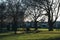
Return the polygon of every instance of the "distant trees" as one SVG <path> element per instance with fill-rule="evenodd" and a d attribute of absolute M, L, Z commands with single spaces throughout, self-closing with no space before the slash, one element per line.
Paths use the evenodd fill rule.
<path fill-rule="evenodd" d="M 7 0 L 5 1 L 1 0 L 0 7 L 0 15 L 1 27 L 4 25 L 2 25 L 4 20 L 7 24 L 7 30 L 11 27 L 8 27 L 8 24 L 11 23 L 12 23 L 13 27 L 12 25 L 12 28 L 15 32 L 16 34 L 17 28 L 18 21 L 19 22 L 23 24 L 24 18 L 24 13 L 30 3 L 29 4 L 25 4 L 28 3 L 23 0 Z M 22 1 L 22 2 L 21 3 L 21 1 Z M 3 19 L 4 18 L 6 19 Z M 9 19 L 10 19 L 10 20 L 9 21 Z"/>
<path fill-rule="evenodd" d="M 12 30 L 14 30 L 16 35 L 17 27 L 18 25 L 17 24 L 18 24 L 18 21 L 19 19 L 22 19 L 20 20 L 21 23 L 23 21 L 23 17 L 24 17 L 24 10 L 23 10 L 24 9 L 23 6 L 21 4 L 20 0 L 7 0 L 4 3 L 3 0 L 2 0 L 2 3 L 0 4 L 0 20 L 1 20 L 1 28 L 3 26 L 2 24 L 3 24 L 3 20 L 5 20 L 6 23 L 7 23 L 7 31 L 10 27 L 8 27 L 9 24 L 12 23 L 13 26 L 12 26 Z M 5 19 L 3 19 L 4 17 Z M 18 19 L 18 18 L 20 18 Z M 22 8 L 23 8 L 23 9 Z M 10 20 L 9 20 L 10 19 Z M 13 19 L 13 20 L 12 20 Z"/>
<path fill-rule="evenodd" d="M 0 31 L 2 31 L 3 26 L 4 14 L 6 13 L 4 13 L 6 5 L 5 6 L 4 2 L 0 4 Z"/>

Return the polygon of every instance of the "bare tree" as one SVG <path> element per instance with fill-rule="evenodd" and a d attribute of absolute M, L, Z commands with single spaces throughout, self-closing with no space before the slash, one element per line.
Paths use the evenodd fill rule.
<path fill-rule="evenodd" d="M 42 9 L 46 10 L 46 14 L 43 15 L 45 15 L 49 18 L 48 19 L 49 31 L 53 31 L 53 26 L 57 19 L 58 19 L 59 7 L 60 5 L 59 0 L 42 0 L 38 1 L 40 0 L 36 0 L 34 1 L 39 3 L 41 8 L 44 8 Z M 55 16 L 55 21 L 54 19 Z"/>
<path fill-rule="evenodd" d="M 20 7 L 20 0 L 19 1 L 17 0 L 7 0 L 8 4 L 8 10 L 7 8 L 8 15 L 10 15 L 13 19 L 12 23 L 13 27 L 12 25 L 12 31 L 13 29 L 16 35 L 17 28 L 18 26 L 17 27 L 18 21 L 17 23 L 18 18 L 17 20 L 18 16 Z"/>
<path fill-rule="evenodd" d="M 37 25 L 37 24 L 39 17 L 43 16 L 41 15 L 42 9 L 41 11 L 40 7 L 32 6 L 30 7 L 28 7 L 25 13 L 25 17 L 30 20 L 33 21 L 34 21 L 35 32 L 38 28 Z"/>
<path fill-rule="evenodd" d="M 7 11 L 10 16 L 12 16 L 13 20 L 12 23 L 13 21 L 13 27 L 12 27 L 15 32 L 16 35 L 17 27 L 18 24 L 20 21 L 21 25 L 24 20 L 24 13 L 27 7 L 23 7 L 27 5 L 23 4 L 20 0 L 7 0 L 8 2 L 8 7 Z M 18 22 L 18 20 L 19 20 L 19 21 Z"/>

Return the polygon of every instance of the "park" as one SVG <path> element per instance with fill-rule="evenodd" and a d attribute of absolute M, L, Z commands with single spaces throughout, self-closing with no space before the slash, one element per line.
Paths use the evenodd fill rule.
<path fill-rule="evenodd" d="M 0 40 L 60 40 L 60 0 L 0 0 Z"/>

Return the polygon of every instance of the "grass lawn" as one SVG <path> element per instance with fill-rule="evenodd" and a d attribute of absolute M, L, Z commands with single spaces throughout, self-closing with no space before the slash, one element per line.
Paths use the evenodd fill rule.
<path fill-rule="evenodd" d="M 15 34 L 12 32 L 4 33 L 0 33 L 0 40 L 60 40 L 60 31 L 55 31 L 57 30 L 51 31 L 50 32 L 46 29 L 40 29 L 40 32 L 36 33 L 35 32 L 27 33 L 22 33 L 18 32 L 20 33 L 17 32 L 17 34 Z"/>

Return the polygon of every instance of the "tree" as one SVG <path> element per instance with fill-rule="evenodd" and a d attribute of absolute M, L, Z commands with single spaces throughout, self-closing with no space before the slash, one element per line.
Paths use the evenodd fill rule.
<path fill-rule="evenodd" d="M 7 0 L 8 3 L 7 8 L 8 6 L 7 13 L 8 17 L 12 16 L 11 17 L 13 18 L 12 24 L 12 26 L 13 24 L 12 29 L 15 33 L 16 35 L 17 27 L 17 18 L 18 10 L 19 6 L 17 5 L 19 5 L 17 0 Z M 11 19 L 10 18 L 10 20 L 11 20 Z"/>
<path fill-rule="evenodd" d="M 8 1 L 8 8 L 7 11 L 9 15 L 13 18 L 12 24 L 13 23 L 12 29 L 13 29 L 16 35 L 17 27 L 19 22 L 22 22 L 24 18 L 24 11 L 25 11 L 25 9 L 24 6 L 22 6 L 20 0 L 7 0 Z M 18 22 L 18 20 L 20 21 Z M 20 19 L 20 20 L 19 19 Z"/>
<path fill-rule="evenodd" d="M 46 10 L 46 14 L 43 15 L 45 15 L 49 18 L 48 19 L 49 31 L 53 31 L 53 26 L 56 21 L 58 18 L 59 9 L 60 5 L 59 0 L 42 0 L 38 1 L 40 0 L 35 0 L 35 2 L 39 3 L 41 8 L 44 8 L 42 9 Z M 55 16 L 55 21 L 54 19 Z"/>
<path fill-rule="evenodd" d="M 30 0 L 33 2 L 30 3 L 29 1 L 30 4 L 27 9 L 25 13 L 25 15 L 27 18 L 27 19 L 35 21 L 34 22 L 34 26 L 36 31 L 38 29 L 37 24 L 38 21 L 36 21 L 40 18 L 38 17 L 42 17 L 43 14 L 42 14 L 44 10 L 43 11 L 43 7 L 42 9 L 39 5 L 41 5 L 36 2 L 34 1 L 36 0 Z M 38 20 L 41 21 L 41 20 L 42 19 Z"/>
<path fill-rule="evenodd" d="M 34 21 L 35 32 L 38 28 L 37 25 L 37 24 L 39 17 L 43 16 L 41 14 L 41 12 L 44 10 L 41 10 L 41 8 L 37 6 L 30 6 L 32 7 L 28 7 L 25 13 L 25 17 L 30 20 L 33 21 Z"/>
<path fill-rule="evenodd" d="M 2 32 L 3 23 L 4 17 L 4 13 L 6 5 L 4 3 L 3 1 L 0 5 L 0 26 L 1 24 L 0 29 Z"/>

